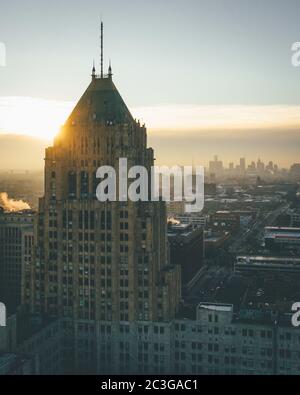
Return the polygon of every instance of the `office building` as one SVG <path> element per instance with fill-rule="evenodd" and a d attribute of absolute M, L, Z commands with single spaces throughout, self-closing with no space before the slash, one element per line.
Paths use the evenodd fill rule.
<path fill-rule="evenodd" d="M 119 158 L 128 158 L 128 168 L 137 165 L 143 166 L 149 171 L 154 162 L 154 151 L 147 147 L 147 129 L 133 118 L 113 82 L 111 66 L 105 76 L 101 66 L 101 74 L 97 76 L 93 67 L 91 83 L 71 113 L 51 147 L 46 149 L 45 162 L 45 195 L 39 200 L 37 254 L 33 267 L 31 287 L 32 291 L 31 310 L 32 314 L 79 319 L 124 322 L 140 321 L 163 321 L 172 319 L 176 314 L 180 298 L 180 267 L 169 263 L 166 225 L 166 207 L 163 201 L 151 202 L 114 201 L 100 202 L 96 196 L 96 188 L 100 181 L 96 177 L 97 169 L 102 166 L 112 166 L 119 176 Z"/>
<path fill-rule="evenodd" d="M 30 269 L 32 261 L 34 234 L 34 224 L 35 214 L 29 210 L 17 212 L 10 212 L 0 211 L 0 301 L 5 304 L 9 314 L 15 312 L 17 308 L 21 305 L 21 299 L 26 297 L 25 293 L 26 281 L 29 286 L 29 282 Z"/>
<path fill-rule="evenodd" d="M 204 262 L 204 233 L 203 229 L 199 227 L 195 227 L 191 224 L 174 224 L 170 223 L 168 227 L 168 238 L 170 246 L 170 262 L 174 265 L 180 265 L 181 269 L 181 274 L 182 286 L 186 285 L 190 282 L 200 269 Z"/>

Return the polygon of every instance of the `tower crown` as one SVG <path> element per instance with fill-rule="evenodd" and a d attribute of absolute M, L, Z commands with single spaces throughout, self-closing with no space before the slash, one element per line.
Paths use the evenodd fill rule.
<path fill-rule="evenodd" d="M 103 74 L 103 22 L 101 22 L 101 35 L 100 74 L 96 74 L 95 62 L 93 62 L 92 75 L 92 80 L 86 91 L 82 96 L 73 110 L 66 123 L 67 124 L 86 123 L 91 120 L 100 122 L 106 124 L 122 124 L 135 121 L 114 84 L 112 80 L 112 73 L 111 60 L 109 63 L 108 74 Z"/>
<path fill-rule="evenodd" d="M 90 84 L 76 105 L 68 119 L 66 124 L 81 123 L 83 124 L 91 121 L 91 119 L 105 124 L 121 124 L 133 122 L 134 120 L 129 110 L 117 89 L 112 80 L 111 68 L 108 75 L 103 75 L 103 77 L 96 75 L 94 75 Z"/>

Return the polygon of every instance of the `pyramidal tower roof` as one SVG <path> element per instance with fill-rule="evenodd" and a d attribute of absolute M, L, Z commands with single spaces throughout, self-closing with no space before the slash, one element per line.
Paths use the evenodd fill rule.
<path fill-rule="evenodd" d="M 94 76 L 90 84 L 85 92 L 82 96 L 69 117 L 68 121 L 83 123 L 90 121 L 92 119 L 105 123 L 109 123 L 120 124 L 129 122 L 133 120 L 133 118 L 112 80 L 111 76 L 104 76 L 102 77 Z"/>
<path fill-rule="evenodd" d="M 92 77 L 92 81 L 74 108 L 66 123 L 85 123 L 90 121 L 91 119 L 96 120 L 105 124 L 111 123 L 116 124 L 121 124 L 133 121 L 133 118 L 130 112 L 114 84 L 112 78 L 112 73 L 111 62 L 109 65 L 108 74 L 103 74 L 103 24 L 101 21 L 101 74 L 97 75 L 94 63 L 93 62 Z"/>

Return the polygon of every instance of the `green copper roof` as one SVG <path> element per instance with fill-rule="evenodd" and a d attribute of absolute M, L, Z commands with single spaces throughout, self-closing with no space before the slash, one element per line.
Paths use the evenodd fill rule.
<path fill-rule="evenodd" d="M 94 77 L 88 88 L 80 99 L 68 119 L 67 123 L 72 122 L 87 122 L 91 120 L 95 120 L 99 122 L 107 123 L 120 124 L 129 122 L 133 120 L 132 116 L 130 112 L 110 77 L 100 78 L 96 78 Z"/>

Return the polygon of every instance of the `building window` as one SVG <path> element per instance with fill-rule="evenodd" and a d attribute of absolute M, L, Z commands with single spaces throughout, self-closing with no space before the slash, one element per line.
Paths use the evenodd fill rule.
<path fill-rule="evenodd" d="M 69 198 L 72 199 L 76 198 L 77 180 L 77 176 L 75 172 L 69 172 L 68 177 L 68 190 Z"/>

